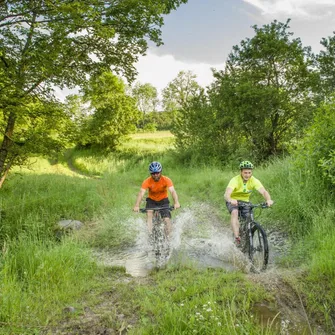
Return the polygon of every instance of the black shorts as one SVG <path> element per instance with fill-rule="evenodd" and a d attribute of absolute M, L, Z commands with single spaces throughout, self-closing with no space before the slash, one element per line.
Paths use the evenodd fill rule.
<path fill-rule="evenodd" d="M 168 198 L 165 198 L 159 201 L 156 201 L 149 198 L 146 198 L 146 208 L 150 208 L 150 209 L 154 208 L 163 207 L 169 207 L 169 205 L 170 203 Z M 162 218 L 171 218 L 171 211 L 168 209 L 164 209 L 160 211 Z"/>
<path fill-rule="evenodd" d="M 239 208 L 238 206 L 234 206 L 230 204 L 232 203 L 226 201 L 226 205 L 229 212 L 230 213 L 233 211 L 231 210 L 237 209 L 239 213 L 238 212 L 239 217 L 246 218 L 250 212 L 250 208 L 249 207 L 245 207 Z M 244 203 L 248 204 L 250 202 L 240 201 L 241 200 L 237 201 L 240 203 Z"/>

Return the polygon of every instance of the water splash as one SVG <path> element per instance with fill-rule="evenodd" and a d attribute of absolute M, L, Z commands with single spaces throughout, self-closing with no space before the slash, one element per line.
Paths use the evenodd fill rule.
<path fill-rule="evenodd" d="M 172 221 L 173 229 L 170 242 L 170 252 L 168 256 L 161 259 L 157 262 L 151 245 L 149 242 L 146 220 L 143 216 L 129 219 L 129 225 L 136 227 L 136 232 L 137 236 L 135 244 L 131 247 L 113 254 L 103 251 L 95 252 L 99 261 L 106 265 L 117 266 L 124 266 L 127 272 L 133 276 L 145 276 L 154 268 L 163 266 L 168 262 L 180 261 L 191 262 L 200 267 L 219 267 L 231 271 L 238 269 L 248 271 L 249 263 L 245 256 L 234 246 L 233 242 L 232 233 L 229 224 L 223 224 L 222 220 L 216 215 L 208 204 L 198 203 L 189 207 L 174 211 Z"/>

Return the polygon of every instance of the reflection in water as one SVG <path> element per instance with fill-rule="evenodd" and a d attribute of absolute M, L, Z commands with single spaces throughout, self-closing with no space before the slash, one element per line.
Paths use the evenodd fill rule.
<path fill-rule="evenodd" d="M 311 330 L 306 322 L 295 320 L 294 325 L 289 319 L 283 318 L 281 314 L 278 310 L 274 305 L 267 302 L 263 302 L 265 303 L 260 303 L 255 305 L 252 309 L 252 313 L 257 317 L 262 325 L 266 328 L 272 329 L 277 331 L 279 335 L 304 335 L 311 334 Z"/>

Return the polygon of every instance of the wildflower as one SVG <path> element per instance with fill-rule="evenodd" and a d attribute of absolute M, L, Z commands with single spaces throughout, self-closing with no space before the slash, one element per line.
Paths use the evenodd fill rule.
<path fill-rule="evenodd" d="M 219 325 L 217 326 L 221 326 L 222 325 L 221 322 L 216 323 Z"/>
<path fill-rule="evenodd" d="M 183 302 L 182 304 L 181 302 L 180 306 L 184 306 Z"/>

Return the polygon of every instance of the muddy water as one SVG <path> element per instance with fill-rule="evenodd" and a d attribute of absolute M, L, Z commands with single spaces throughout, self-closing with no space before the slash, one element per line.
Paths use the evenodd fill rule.
<path fill-rule="evenodd" d="M 170 255 L 158 264 L 149 242 L 146 224 L 144 216 L 140 214 L 134 217 L 134 226 L 137 227 L 137 239 L 135 245 L 130 248 L 112 254 L 108 252 L 95 252 L 99 261 L 106 265 L 119 266 L 125 266 L 126 272 L 134 276 L 146 276 L 155 267 L 163 266 L 168 263 L 178 262 L 184 263 L 191 262 L 201 267 L 217 267 L 224 268 L 229 271 L 233 271 L 248 266 L 248 262 L 242 254 L 237 250 L 233 244 L 232 234 L 230 228 L 222 224 L 217 217 L 213 215 L 211 210 L 207 205 L 197 205 L 192 208 L 184 209 L 173 212 L 173 231 L 170 243 Z"/>
<path fill-rule="evenodd" d="M 168 257 L 162 260 L 158 264 L 148 240 L 147 228 L 144 215 L 138 214 L 134 214 L 134 218 L 132 223 L 137 229 L 137 239 L 135 245 L 130 248 L 113 253 L 107 252 L 96 252 L 96 256 L 100 262 L 106 265 L 117 266 L 122 266 L 126 268 L 127 273 L 133 276 L 146 276 L 153 268 L 162 266 L 168 263 L 179 262 L 191 262 L 201 267 L 216 267 L 223 268 L 229 271 L 241 270 L 245 272 L 249 272 L 250 264 L 247 258 L 234 246 L 233 242 L 232 233 L 229 224 L 222 223 L 219 218 L 215 215 L 209 205 L 203 204 L 197 204 L 190 208 L 186 208 L 173 212 L 173 232 L 170 243 L 170 253 Z M 269 236 L 270 247 L 269 268 L 275 264 L 275 259 L 280 256 L 285 241 L 274 234 Z"/>

